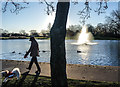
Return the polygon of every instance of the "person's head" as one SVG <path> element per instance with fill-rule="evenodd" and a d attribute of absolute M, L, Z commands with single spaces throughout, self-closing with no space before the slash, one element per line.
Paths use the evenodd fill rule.
<path fill-rule="evenodd" d="M 1 72 L 2 76 L 2 77 L 6 77 L 9 72 L 10 71 L 6 70 Z"/>
<path fill-rule="evenodd" d="M 28 41 L 34 41 L 36 39 L 34 37 L 30 37 L 30 40 Z"/>

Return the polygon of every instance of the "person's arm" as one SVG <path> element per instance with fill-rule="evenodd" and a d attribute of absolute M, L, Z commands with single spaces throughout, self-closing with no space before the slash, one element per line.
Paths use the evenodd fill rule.
<path fill-rule="evenodd" d="M 38 49 L 37 53 L 38 51 L 38 58 L 39 56 L 39 46 Z"/>
<path fill-rule="evenodd" d="M 28 50 L 24 56 L 24 58 L 26 58 L 33 48 L 33 44 L 32 42 L 29 50 Z"/>

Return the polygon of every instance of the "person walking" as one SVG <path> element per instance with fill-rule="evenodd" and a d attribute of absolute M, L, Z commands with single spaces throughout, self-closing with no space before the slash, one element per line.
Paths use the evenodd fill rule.
<path fill-rule="evenodd" d="M 38 70 L 34 73 L 40 73 L 41 71 L 40 67 L 37 60 L 37 56 L 39 56 L 39 47 L 37 42 L 34 37 L 30 37 L 30 40 L 28 41 L 31 41 L 31 45 L 29 49 L 24 56 L 25 59 L 28 55 L 30 52 L 30 56 L 32 56 L 30 63 L 28 68 L 25 69 L 31 70 L 31 68 L 34 62 L 36 65 Z"/>

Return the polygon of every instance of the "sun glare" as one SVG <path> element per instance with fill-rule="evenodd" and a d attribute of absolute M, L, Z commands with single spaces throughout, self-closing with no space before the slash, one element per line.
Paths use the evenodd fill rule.
<path fill-rule="evenodd" d="M 51 27 L 53 25 L 55 17 L 55 12 L 53 12 L 52 15 L 47 15 L 47 16 L 44 23 L 44 30 L 47 30 L 48 29 L 48 25 L 51 24 Z"/>
<path fill-rule="evenodd" d="M 53 25 L 55 18 L 55 12 L 53 12 L 52 15 L 48 15 L 45 20 L 45 21 L 43 26 L 45 31 L 46 30 L 48 29 L 48 25 L 51 24 L 51 27 Z M 70 25 L 70 21 L 68 20 L 70 20 L 68 16 L 67 25 L 66 27 L 68 28 Z"/>

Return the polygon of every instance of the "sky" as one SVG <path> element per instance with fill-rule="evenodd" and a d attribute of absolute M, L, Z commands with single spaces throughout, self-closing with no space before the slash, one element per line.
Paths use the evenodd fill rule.
<path fill-rule="evenodd" d="M 2 17 L 0 17 L 2 23 L 0 24 L 0 28 L 5 29 L 3 30 L 8 30 L 10 32 L 17 32 L 17 33 L 21 30 L 26 30 L 24 31 L 29 32 L 31 30 L 37 30 L 37 32 L 40 32 L 42 30 L 47 29 L 49 23 L 53 24 L 55 16 L 55 12 L 51 15 L 48 16 L 46 13 L 46 4 L 39 4 L 39 2 L 30 2 L 29 5 L 24 5 L 28 7 L 22 10 L 18 12 L 20 13 L 16 15 L 15 13 L 11 13 L 10 10 L 10 9 L 14 7 L 10 4 L 8 4 L 7 11 L 4 13 L 0 12 L 0 15 L 2 15 Z M 90 2 L 90 6 L 92 9 L 91 16 L 92 17 L 87 20 L 86 19 L 86 24 L 93 24 L 91 25 L 95 26 L 99 23 L 105 23 L 105 18 L 106 16 L 110 16 L 110 13 L 114 10 L 118 10 L 118 2 L 108 2 L 108 10 L 107 8 L 106 13 L 99 15 L 93 11 L 99 6 L 95 3 L 97 2 Z M 82 24 L 78 21 L 80 21 L 80 17 L 78 14 L 77 16 L 78 12 L 78 11 L 82 10 L 84 7 L 84 2 L 80 2 L 76 5 L 75 5 L 71 3 L 70 6 L 68 18 L 67 25 L 68 28 L 71 25 L 76 25 L 80 24 L 80 25 Z M 54 5 L 56 8 L 56 1 Z M 5 3 L 2 3 L 2 7 L 4 4 Z"/>

